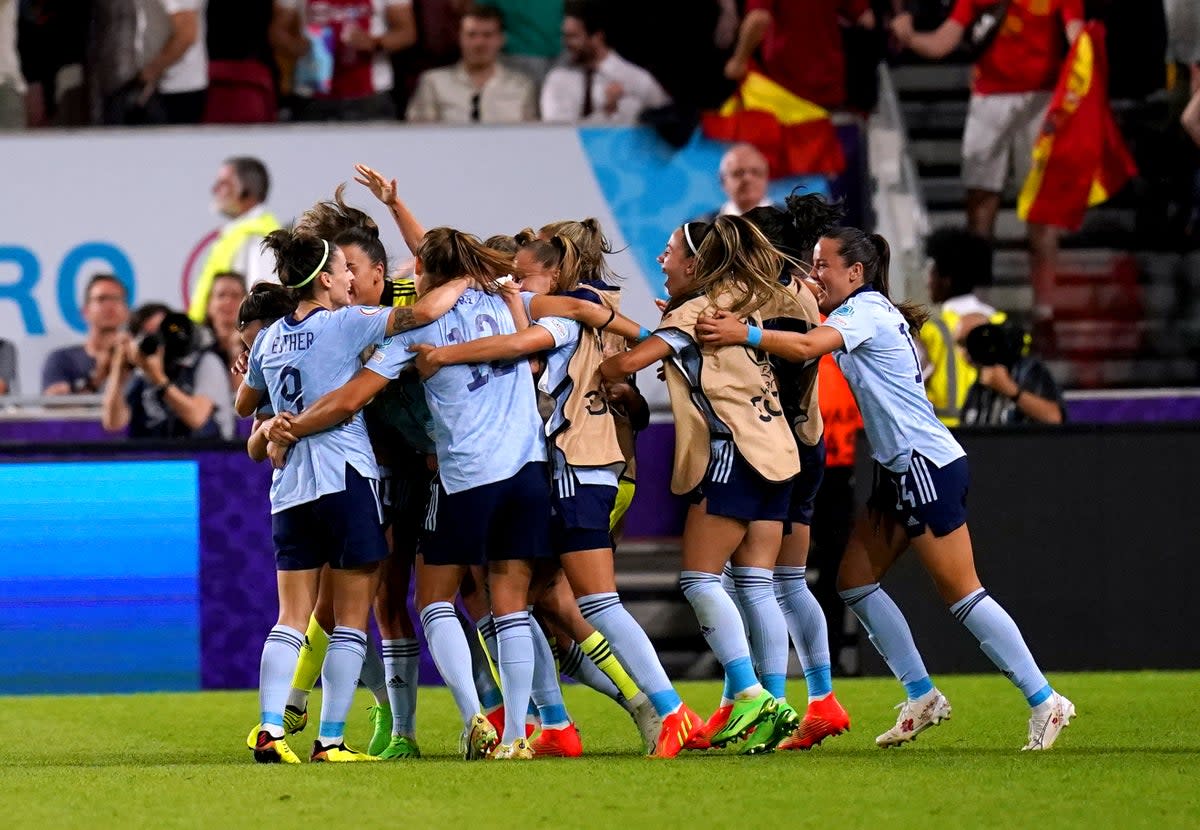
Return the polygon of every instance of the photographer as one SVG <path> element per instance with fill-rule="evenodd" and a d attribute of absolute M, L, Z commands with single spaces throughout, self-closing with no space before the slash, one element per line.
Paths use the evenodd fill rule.
<path fill-rule="evenodd" d="M 1046 366 L 1034 357 L 1025 354 L 1026 334 L 1012 322 L 990 323 L 981 313 L 964 317 L 961 325 L 964 346 L 972 363 L 979 368 L 978 378 L 968 391 L 961 414 L 961 424 L 966 425 L 1012 425 L 1033 423 L 1060 424 L 1066 419 L 1061 391 Z"/>
<path fill-rule="evenodd" d="M 114 345 L 110 371 L 104 390 L 102 425 L 109 433 L 127 429 L 131 438 L 234 438 L 234 418 L 231 393 L 224 364 L 211 347 L 211 335 L 194 325 L 184 314 L 173 312 L 160 304 L 148 304 L 136 310 L 130 320 L 130 334 L 122 334 Z"/>

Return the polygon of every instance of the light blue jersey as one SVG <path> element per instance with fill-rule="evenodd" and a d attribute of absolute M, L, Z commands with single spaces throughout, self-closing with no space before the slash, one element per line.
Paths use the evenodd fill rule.
<path fill-rule="evenodd" d="M 434 419 L 440 480 L 445 491 L 452 494 L 510 478 L 529 462 L 545 462 L 547 458 L 542 422 L 537 410 L 532 373 L 526 360 L 507 363 L 450 365 L 425 382 L 425 395 Z M 429 325 L 389 338 L 370 358 L 365 367 L 392 380 L 417 356 L 408 350 L 412 344 L 451 345 L 492 335 L 516 333 L 511 314 L 501 298 L 476 289 L 468 289 L 449 313 Z"/>
<path fill-rule="evenodd" d="M 260 334 L 252 348 L 245 382 L 250 388 L 267 391 L 274 412 L 300 413 L 306 404 L 346 384 L 361 367 L 360 353 L 385 339 L 390 309 L 355 306 L 332 311 L 318 309 L 298 323 L 289 317 L 282 318 Z M 274 471 L 270 495 L 273 514 L 345 489 L 345 468 L 348 463 L 365 478 L 378 479 L 378 472 L 361 413 L 356 413 L 349 421 L 332 429 L 306 437 L 293 446 L 283 469 Z"/>
<path fill-rule="evenodd" d="M 844 350 L 835 351 L 834 356 L 857 400 L 874 459 L 893 472 L 902 473 L 908 470 L 912 453 L 916 451 L 939 467 L 943 467 L 966 453 L 936 416 L 925 392 L 915 347 L 904 318 L 897 308 L 879 292 L 868 287 L 854 293 L 831 313 L 824 324 L 837 330 L 843 338 Z"/>
<path fill-rule="evenodd" d="M 545 423 L 545 436 L 553 436 L 561 429 L 566 419 L 565 405 L 574 388 L 574 383 L 567 370 L 583 333 L 579 322 L 559 317 L 545 317 L 533 322 L 550 332 L 556 346 L 546 354 L 546 366 L 538 382 L 538 389 L 554 400 L 554 410 Z M 622 464 L 598 468 L 575 467 L 568 465 L 562 452 L 551 442 L 547 448 L 551 456 L 553 475 L 560 495 L 574 493 L 574 484 L 596 485 L 617 487 Z M 530 303 L 536 294 L 525 292 L 521 294 L 528 315 L 532 318 Z"/>

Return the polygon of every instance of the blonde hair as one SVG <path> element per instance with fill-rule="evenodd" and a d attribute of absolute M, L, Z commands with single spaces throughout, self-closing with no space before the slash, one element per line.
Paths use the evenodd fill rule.
<path fill-rule="evenodd" d="M 582 257 L 574 242 L 567 236 L 557 233 L 544 240 L 530 227 L 519 232 L 514 237 L 519 250 L 528 250 L 536 263 L 546 268 L 557 268 L 559 272 L 555 293 L 565 293 L 575 290 L 581 281 L 583 268 Z"/>
<path fill-rule="evenodd" d="M 588 218 L 580 221 L 572 220 L 560 220 L 542 226 L 538 234 L 549 239 L 559 235 L 574 244 L 579 256 L 579 281 L 608 281 L 616 276 L 605 260 L 605 255 L 615 253 L 602 231 L 599 222 L 596 218 Z"/>
<path fill-rule="evenodd" d="M 783 300 L 788 296 L 777 279 L 784 263 L 795 261 L 779 252 L 756 226 L 740 216 L 721 216 L 712 225 L 700 244 L 694 258 L 695 273 L 688 293 L 672 299 L 667 307 L 669 311 L 698 296 L 706 296 L 713 306 L 740 316 L 749 316 L 771 302 Z M 720 298 L 731 293 L 735 299 L 730 307 L 721 306 Z"/>

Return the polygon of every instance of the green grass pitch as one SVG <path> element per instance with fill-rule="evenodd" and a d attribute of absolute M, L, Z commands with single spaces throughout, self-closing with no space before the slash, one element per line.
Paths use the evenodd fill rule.
<path fill-rule="evenodd" d="M 253 692 L 0 698 L 0 813 L 10 827 L 200 827 L 603 828 L 877 828 L 1178 828 L 1200 828 L 1200 720 L 1196 715 L 1200 673 L 1054 674 L 1055 686 L 1075 701 L 1079 716 L 1050 753 L 1022 753 L 1027 709 L 1013 688 L 1000 676 L 946 676 L 937 679 L 954 707 L 952 720 L 925 733 L 916 743 L 887 751 L 874 748 L 873 737 L 892 725 L 900 689 L 890 680 L 842 680 L 835 687 L 852 717 L 854 730 L 811 752 L 741 758 L 730 752 L 688 753 L 671 762 L 639 758 L 637 732 L 622 710 L 589 690 L 569 686 L 566 701 L 584 736 L 585 758 L 517 763 L 464 762 L 453 758 L 459 729 L 451 698 L 443 688 L 422 688 L 418 710 L 418 738 L 427 757 L 418 761 L 337 766 L 256 766 L 243 742 L 257 715 Z M 716 683 L 684 683 L 680 692 L 705 716 L 720 696 Z M 352 746 L 366 745 L 368 697 L 360 692 L 349 737 Z M 315 720 L 292 744 L 306 758 L 316 731 Z"/>

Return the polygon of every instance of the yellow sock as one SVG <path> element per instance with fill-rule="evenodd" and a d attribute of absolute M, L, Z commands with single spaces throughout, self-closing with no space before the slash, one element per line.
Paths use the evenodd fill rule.
<path fill-rule="evenodd" d="M 631 700 L 640 693 L 639 688 L 617 659 L 605 637 L 599 631 L 595 631 L 580 644 L 586 656 L 614 683 L 622 696 L 627 700 Z"/>
<path fill-rule="evenodd" d="M 301 650 L 292 681 L 292 688 L 311 693 L 320 674 L 330 641 L 329 636 L 313 616 L 310 620 L 305 633 L 305 643 Z"/>

